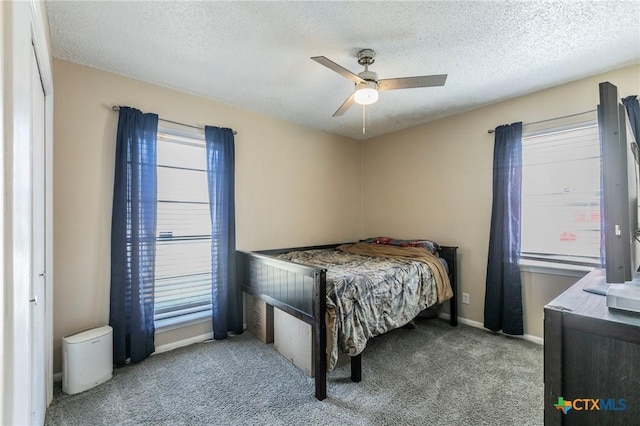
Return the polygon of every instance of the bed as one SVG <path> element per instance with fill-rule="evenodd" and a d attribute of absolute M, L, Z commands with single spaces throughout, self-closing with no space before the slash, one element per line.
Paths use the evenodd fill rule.
<path fill-rule="evenodd" d="M 425 308 L 450 301 L 450 325 L 457 326 L 457 247 L 432 245 L 424 249 L 421 239 L 418 244 L 407 245 L 408 240 L 396 240 L 376 238 L 353 243 L 259 251 L 255 252 L 237 251 L 238 275 L 241 290 L 311 325 L 314 342 L 315 395 L 318 400 L 325 400 L 327 392 L 327 374 L 335 364 L 338 352 L 348 353 L 351 361 L 351 381 L 361 382 L 361 358 L 368 339 L 408 323 Z"/>

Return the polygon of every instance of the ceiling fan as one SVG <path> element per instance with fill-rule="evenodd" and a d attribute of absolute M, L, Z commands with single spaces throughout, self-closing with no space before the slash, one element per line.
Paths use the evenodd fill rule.
<path fill-rule="evenodd" d="M 351 81 L 355 84 L 355 90 L 344 102 L 333 115 L 334 117 L 342 115 L 352 106 L 354 102 L 363 105 L 367 105 L 375 103 L 378 99 L 378 91 L 412 88 L 444 86 L 448 74 L 407 77 L 399 78 L 383 79 L 379 80 L 377 73 L 368 70 L 368 67 L 375 62 L 375 51 L 371 49 L 363 49 L 358 52 L 358 63 L 365 67 L 365 71 L 355 74 L 327 58 L 323 56 L 310 57 L 311 59 L 341 75 Z"/>

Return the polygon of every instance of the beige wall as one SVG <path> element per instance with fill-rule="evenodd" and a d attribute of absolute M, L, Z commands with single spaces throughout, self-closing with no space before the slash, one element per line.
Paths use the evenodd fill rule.
<path fill-rule="evenodd" d="M 543 306 L 545 305 L 578 281 L 582 277 L 553 275 L 544 273 L 521 272 L 522 288 L 522 301 L 524 314 L 525 328 L 525 333 L 534 336 L 543 337 L 544 331 L 544 326 Z"/>
<path fill-rule="evenodd" d="M 361 142 L 292 124 L 275 118 L 67 62 L 54 60 L 55 108 L 54 196 L 55 286 L 54 312 L 55 372 L 61 371 L 61 337 L 71 332 L 108 323 L 110 266 L 110 230 L 117 113 L 110 110 L 112 105 L 131 106 L 172 120 L 201 126 L 205 124 L 234 128 L 238 133 L 236 140 L 236 200 L 237 248 L 249 250 L 348 241 L 359 238 L 361 223 Z M 158 345 L 207 332 L 200 325 L 180 333 L 175 331 L 158 336 Z"/>
<path fill-rule="evenodd" d="M 595 109 L 598 102 L 598 83 L 607 80 L 617 85 L 621 96 L 640 93 L 640 66 L 636 65 L 535 93 L 369 140 L 363 143 L 363 236 L 387 235 L 399 238 L 431 238 L 443 244 L 459 246 L 460 276 L 460 292 L 470 293 L 470 305 L 460 305 L 460 317 L 483 323 L 484 295 L 491 209 L 493 136 L 487 133 L 487 129 L 517 121 L 532 122 Z M 551 275 L 527 274 L 523 279 L 523 300 L 525 312 L 525 333 L 542 337 L 542 306 L 578 279 Z"/>
<path fill-rule="evenodd" d="M 608 80 L 617 85 L 622 96 L 640 93 L 640 66 L 630 67 L 536 93 L 363 142 L 332 135 L 245 110 L 78 65 L 56 60 L 54 64 L 55 106 L 55 206 L 55 300 L 54 315 L 55 371 L 60 371 L 60 338 L 70 332 L 108 323 L 111 207 L 117 114 L 110 110 L 111 105 L 128 105 L 180 122 L 230 127 L 238 131 L 236 138 L 236 203 L 238 248 L 249 250 L 348 241 L 367 236 L 388 235 L 399 238 L 428 237 L 446 245 L 459 245 L 460 291 L 470 293 L 470 305 L 460 305 L 460 317 L 483 322 L 484 286 L 490 219 L 493 140 L 487 129 L 516 121 L 531 122 L 593 109 L 598 101 L 598 82 Z M 523 296 L 526 334 L 542 337 L 542 306 L 578 279 L 523 272 Z M 158 346 L 204 333 L 208 328 L 197 326 L 181 332 L 174 331 L 157 336 Z"/>

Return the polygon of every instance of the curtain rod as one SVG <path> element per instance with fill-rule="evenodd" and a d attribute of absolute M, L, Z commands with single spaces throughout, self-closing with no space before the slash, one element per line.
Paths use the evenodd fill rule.
<path fill-rule="evenodd" d="M 523 126 L 533 125 L 556 120 L 582 115 L 597 111 L 597 109 L 592 109 L 594 110 L 590 110 L 578 113 L 563 116 L 547 119 L 529 123 L 524 123 Z M 495 129 L 490 129 L 486 132 L 490 134 L 495 133 Z"/>
<path fill-rule="evenodd" d="M 158 120 L 183 126 L 184 126 L 204 131 L 204 128 L 187 124 L 161 118 L 158 118 Z M 112 106 L 112 110 L 115 111 L 119 111 L 121 107 L 117 106 Z M 237 131 L 234 130 L 232 134 L 237 135 Z"/>

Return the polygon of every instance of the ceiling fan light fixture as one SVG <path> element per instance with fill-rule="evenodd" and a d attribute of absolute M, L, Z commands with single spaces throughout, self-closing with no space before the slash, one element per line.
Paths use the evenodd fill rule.
<path fill-rule="evenodd" d="M 390 78 L 379 80 L 377 74 L 367 68 L 375 62 L 375 51 L 372 49 L 363 49 L 358 52 L 358 64 L 364 66 L 365 70 L 357 74 L 352 72 L 338 64 L 323 56 L 319 56 L 311 57 L 311 59 L 344 77 L 355 84 L 355 89 L 332 116 L 334 117 L 341 116 L 355 103 L 362 105 L 369 105 L 375 103 L 378 99 L 378 91 L 382 90 L 386 91 L 400 89 L 444 86 L 445 82 L 447 78 L 447 74 L 429 75 L 395 78 Z"/>
<path fill-rule="evenodd" d="M 378 93 L 377 86 L 376 82 L 372 81 L 367 81 L 362 83 L 358 83 L 356 91 L 354 95 L 354 101 L 361 105 L 369 105 L 375 103 L 378 99 Z"/>

